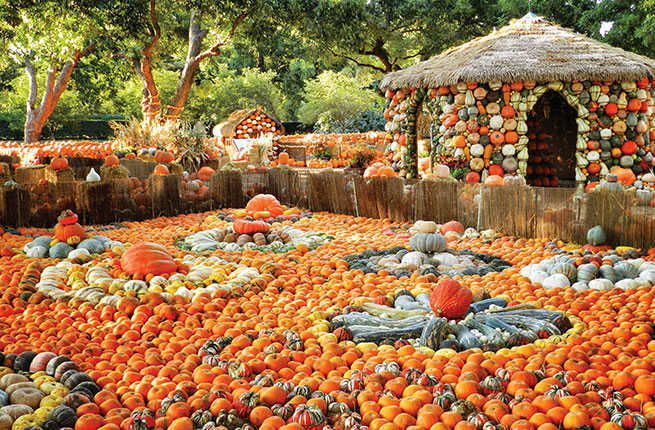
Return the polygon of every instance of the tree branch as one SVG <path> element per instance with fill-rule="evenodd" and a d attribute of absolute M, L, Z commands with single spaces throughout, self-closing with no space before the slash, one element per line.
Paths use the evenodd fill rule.
<path fill-rule="evenodd" d="M 216 56 L 220 54 L 220 48 L 230 42 L 239 26 L 249 15 L 249 11 L 243 11 L 233 22 L 230 31 L 226 39 L 218 41 L 208 49 L 196 56 L 196 62 L 200 63 L 209 57 Z"/>
<path fill-rule="evenodd" d="M 27 100 L 27 110 L 30 111 L 35 108 L 36 100 L 38 96 L 38 86 L 36 76 L 36 71 L 34 67 L 29 58 L 25 57 L 24 61 L 27 75 L 29 80 L 29 92 Z"/>
<path fill-rule="evenodd" d="M 161 31 L 159 24 L 158 19 L 156 8 L 156 0 L 150 0 L 149 5 L 150 3 L 150 22 L 151 20 L 149 31 L 152 37 L 150 43 L 143 47 L 143 56 L 152 56 L 152 52 L 158 41 L 160 39 Z"/>
<path fill-rule="evenodd" d="M 333 55 L 337 57 L 340 57 L 348 60 L 351 61 L 357 65 L 363 67 L 371 68 L 382 72 L 387 72 L 389 71 L 384 68 L 373 64 L 360 62 L 360 61 L 353 57 L 343 54 L 335 52 L 332 48 L 328 47 L 328 49 L 331 53 Z"/>

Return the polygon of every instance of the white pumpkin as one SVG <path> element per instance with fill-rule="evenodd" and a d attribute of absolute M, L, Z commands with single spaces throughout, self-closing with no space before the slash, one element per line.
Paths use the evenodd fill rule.
<path fill-rule="evenodd" d="M 655 284 L 655 270 L 653 270 L 649 269 L 642 272 L 640 274 L 638 278 L 648 282 L 652 284 Z"/>
<path fill-rule="evenodd" d="M 589 286 L 587 282 L 577 281 L 579 282 L 576 282 L 571 286 L 575 291 L 580 292 L 585 291 L 589 289 Z"/>
<path fill-rule="evenodd" d="M 638 282 L 633 279 L 623 279 L 617 282 L 613 285 L 617 288 L 624 290 L 637 288 L 639 286 L 639 282 Z"/>
<path fill-rule="evenodd" d="M 83 248 L 78 248 L 80 249 L 75 249 L 68 254 L 67 258 L 71 259 L 75 259 L 83 256 L 86 257 L 90 257 L 90 254 L 88 250 Z"/>
<path fill-rule="evenodd" d="M 48 249 L 46 247 L 40 246 L 35 246 L 26 250 L 26 255 L 31 258 L 45 258 L 48 253 Z"/>
<path fill-rule="evenodd" d="M 539 270 L 533 270 L 533 271 L 529 277 L 530 281 L 535 284 L 539 285 L 543 285 L 543 283 L 549 276 L 547 272 Z"/>
<path fill-rule="evenodd" d="M 570 281 L 565 275 L 558 273 L 551 275 L 544 279 L 541 286 L 545 289 L 564 288 L 570 286 Z"/>
<path fill-rule="evenodd" d="M 480 235 L 475 228 L 470 227 L 466 229 L 463 235 L 464 238 L 476 238 L 480 237 Z"/>
<path fill-rule="evenodd" d="M 92 168 L 86 177 L 86 182 L 100 182 L 101 178 L 99 174 L 96 172 L 94 168 Z"/>
<path fill-rule="evenodd" d="M 433 221 L 427 221 L 419 220 L 414 223 L 413 227 L 414 231 L 418 232 L 419 233 L 432 233 L 436 232 L 438 228 L 437 224 Z"/>
<path fill-rule="evenodd" d="M 589 288 L 595 290 L 603 291 L 607 291 L 612 289 L 614 288 L 614 284 L 611 280 L 603 278 L 597 278 L 599 279 L 594 279 L 589 282 Z"/>
<path fill-rule="evenodd" d="M 452 254 L 444 252 L 445 253 L 439 253 L 434 255 L 432 260 L 434 261 L 435 265 L 451 266 L 455 265 L 459 263 L 459 261 L 456 256 Z"/>
<path fill-rule="evenodd" d="M 400 263 L 409 269 L 413 271 L 419 269 L 417 268 L 424 264 L 426 257 L 423 253 L 416 251 L 412 251 L 404 255 Z"/>

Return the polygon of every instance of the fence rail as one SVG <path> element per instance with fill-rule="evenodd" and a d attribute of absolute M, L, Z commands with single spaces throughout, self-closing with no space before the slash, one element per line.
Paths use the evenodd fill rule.
<path fill-rule="evenodd" d="M 600 224 L 607 233 L 610 244 L 642 247 L 655 247 L 655 209 L 639 201 L 633 191 L 598 191 L 584 194 L 568 188 L 541 188 L 522 186 L 491 187 L 477 184 L 430 181 L 407 181 L 400 178 L 381 178 L 365 179 L 342 170 L 326 170 L 275 168 L 264 171 L 219 170 L 209 181 L 209 191 L 203 200 L 185 200 L 180 186 L 181 176 L 174 174 L 163 177 L 152 176 L 140 182 L 137 178 L 119 178 L 92 186 L 81 181 L 44 184 L 39 171 L 17 179 L 25 183 L 18 186 L 0 188 L 0 224 L 9 226 L 38 225 L 50 226 L 61 209 L 77 210 L 86 223 L 104 223 L 186 213 L 220 208 L 243 207 L 249 198 L 258 193 L 273 193 L 282 203 L 318 211 L 377 218 L 386 218 L 396 221 L 432 220 L 441 223 L 456 219 L 468 226 L 480 229 L 493 229 L 507 234 L 530 238 L 544 237 L 584 243 L 587 229 Z M 129 166 L 138 171 L 140 177 L 144 174 L 140 166 Z"/>

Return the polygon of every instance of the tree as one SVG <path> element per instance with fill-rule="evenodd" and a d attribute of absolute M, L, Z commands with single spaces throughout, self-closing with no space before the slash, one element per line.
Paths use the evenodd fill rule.
<path fill-rule="evenodd" d="M 258 0 L 186 1 L 186 2 L 147 0 L 147 21 L 143 23 L 142 28 L 147 35 L 139 51 L 135 53 L 121 55 L 131 59 L 133 68 L 143 85 L 142 105 L 143 121 L 148 122 L 164 122 L 177 120 L 185 106 L 200 66 L 206 60 L 221 55 L 223 48 L 231 42 L 240 26 L 248 19 L 259 13 L 272 13 L 266 1 Z M 179 28 L 175 26 L 175 17 L 187 14 L 188 18 L 186 51 L 186 55 L 180 70 L 177 87 L 168 104 L 163 108 L 159 91 L 153 75 L 153 69 L 156 59 L 155 52 L 162 37 L 162 27 L 158 7 L 160 3 L 164 4 L 167 12 L 164 18 L 171 27 L 173 38 Z"/>
<path fill-rule="evenodd" d="M 39 141 L 45 122 L 49 119 L 68 85 L 74 70 L 81 60 L 89 55 L 96 46 L 94 39 L 99 33 L 100 28 L 90 17 L 84 9 L 76 7 L 73 2 L 55 1 L 6 1 L 1 5 L 3 26 L 2 32 L 10 37 L 2 37 L 3 51 L 7 53 L 9 59 L 23 66 L 29 80 L 29 90 L 27 95 L 24 134 L 25 143 Z M 41 98 L 39 102 L 39 72 L 43 69 L 47 69 Z"/>
<path fill-rule="evenodd" d="M 491 29 L 497 8 L 494 1 L 471 0 L 309 0 L 300 2 L 294 10 L 302 28 L 315 43 L 338 59 L 342 59 L 358 66 L 385 73 L 399 69 L 418 59 L 425 59 L 457 43 L 485 33 Z"/>

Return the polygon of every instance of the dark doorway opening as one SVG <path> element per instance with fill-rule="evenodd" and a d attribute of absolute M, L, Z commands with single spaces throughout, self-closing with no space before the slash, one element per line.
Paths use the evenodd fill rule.
<path fill-rule="evenodd" d="M 537 102 L 528 116 L 528 135 L 529 139 L 528 150 L 528 163 L 526 179 L 529 185 L 544 187 L 574 187 L 575 183 L 577 124 L 576 125 L 577 111 L 570 106 L 562 95 L 554 91 L 547 91 Z"/>

